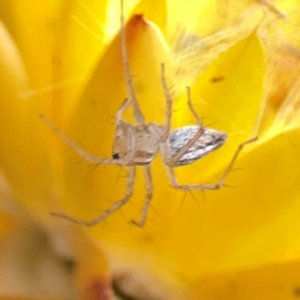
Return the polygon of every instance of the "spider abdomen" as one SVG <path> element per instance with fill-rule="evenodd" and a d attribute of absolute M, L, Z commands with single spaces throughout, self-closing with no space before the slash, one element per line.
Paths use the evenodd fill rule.
<path fill-rule="evenodd" d="M 220 131 L 214 129 L 206 128 L 204 132 L 199 138 L 182 156 L 176 163 L 174 166 L 180 166 L 190 164 L 206 155 L 222 146 L 226 142 L 227 136 L 226 134 Z M 181 128 L 171 131 L 168 139 L 168 143 L 171 151 L 171 155 L 174 156 L 178 153 L 180 149 L 184 146 L 192 139 L 199 129 L 199 126 L 195 125 L 185 126 Z"/>

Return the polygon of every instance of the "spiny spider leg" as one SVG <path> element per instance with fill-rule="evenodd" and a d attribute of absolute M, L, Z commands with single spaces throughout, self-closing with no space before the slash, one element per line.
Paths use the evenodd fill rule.
<path fill-rule="evenodd" d="M 176 164 L 176 163 L 198 139 L 202 136 L 205 131 L 205 129 L 202 124 L 201 120 L 195 111 L 191 103 L 190 90 L 191 89 L 187 88 L 187 95 L 188 103 L 189 107 L 197 122 L 199 127 L 198 131 L 195 134 L 174 156 L 171 155 L 169 147 L 166 144 L 169 137 L 171 123 L 172 107 L 173 102 L 166 81 L 164 63 L 161 66 L 161 79 L 164 92 L 166 99 L 167 104 L 166 105 L 166 129 L 165 133 L 161 136 L 161 149 L 164 154 L 164 160 L 167 165 L 172 166 Z"/>
<path fill-rule="evenodd" d="M 171 117 L 172 113 L 173 101 L 168 87 L 166 81 L 165 71 L 165 67 L 164 64 L 161 64 L 161 80 L 163 88 L 164 94 L 166 100 L 166 104 L 165 123 L 165 131 L 163 135 L 161 136 L 160 141 L 162 142 L 166 142 L 166 139 L 167 141 L 171 126 Z"/>
<path fill-rule="evenodd" d="M 126 44 L 126 32 L 125 28 L 124 11 L 123 0 L 120 1 L 121 5 L 121 28 L 120 32 L 121 40 L 121 45 L 122 55 L 123 65 L 126 81 L 127 88 L 129 96 L 129 98 L 132 103 L 134 116 L 136 121 L 137 125 L 144 125 L 145 123 L 145 119 L 141 111 L 138 103 L 133 85 L 129 62 L 128 60 L 128 56 Z"/>
<path fill-rule="evenodd" d="M 60 129 L 55 125 L 46 117 L 44 115 L 40 114 L 41 119 L 45 122 L 46 122 L 48 126 L 50 126 L 55 133 L 68 145 L 78 154 L 86 160 L 92 162 L 96 164 L 120 164 L 120 161 L 115 159 L 107 158 L 100 158 L 92 154 L 85 150 L 81 147 L 74 141 L 66 135 L 65 135 L 61 129 Z"/>
<path fill-rule="evenodd" d="M 122 116 L 127 108 L 132 104 L 132 100 L 131 102 L 130 100 L 126 98 L 121 105 L 115 116 L 115 122 L 117 123 L 121 121 L 122 121 Z"/>
<path fill-rule="evenodd" d="M 151 170 L 149 165 L 148 165 L 144 167 L 143 168 L 145 181 L 146 189 L 146 196 L 145 200 L 141 217 L 140 221 L 132 221 L 132 223 L 140 227 L 143 227 L 145 223 L 150 205 L 153 193 L 153 185 L 152 181 Z"/>
<path fill-rule="evenodd" d="M 199 127 L 198 131 L 195 134 L 180 150 L 176 153 L 168 163 L 169 166 L 175 166 L 176 164 L 180 159 L 188 150 L 192 146 L 193 146 L 200 137 L 204 134 L 205 130 L 205 129 L 202 124 L 200 117 L 197 114 L 193 107 L 190 96 L 190 90 L 191 89 L 187 88 L 187 94 L 188 104 L 191 111 L 194 116 L 195 117 Z"/>
<path fill-rule="evenodd" d="M 190 88 L 187 87 L 187 93 L 188 105 L 198 124 L 198 129 L 194 136 L 188 140 L 186 144 L 177 151 L 176 154 L 172 154 L 170 147 L 174 147 L 170 138 L 170 131 L 171 117 L 172 101 L 166 81 L 164 65 L 161 66 L 162 75 L 161 78 L 164 91 L 167 102 L 166 123 L 166 131 L 161 138 L 160 149 L 164 158 L 164 162 L 166 163 L 167 174 L 171 184 L 174 188 L 185 191 L 198 190 L 214 190 L 222 187 L 227 177 L 244 146 L 257 140 L 257 137 L 252 138 L 239 145 L 232 158 L 228 166 L 225 170 L 221 178 L 218 182 L 211 184 L 185 185 L 180 185 L 177 180 L 173 168 L 182 165 L 178 162 L 184 155 L 186 156 L 188 152 L 195 143 L 200 141 L 202 137 L 206 134 L 207 129 L 202 125 L 201 119 L 196 112 L 192 104 L 191 99 Z M 225 141 L 226 135 L 221 132 L 213 131 L 207 133 L 213 137 L 219 135 L 219 146 L 217 139 L 214 142 L 216 147 L 214 148 L 205 147 L 205 140 L 203 141 L 204 145 L 204 154 L 198 156 L 194 153 L 194 158 L 191 158 L 190 161 L 185 162 L 185 164 L 189 164 L 221 146 Z M 183 129 L 179 128 L 176 132 L 180 133 L 179 136 L 184 136 Z M 187 127 L 186 132 L 195 130 L 195 128 Z"/>
<path fill-rule="evenodd" d="M 82 225 L 89 226 L 93 226 L 104 220 L 110 215 L 116 211 L 122 206 L 126 204 L 130 199 L 133 193 L 133 190 L 136 172 L 136 167 L 132 166 L 134 167 L 128 167 L 128 174 L 127 185 L 125 195 L 122 199 L 114 203 L 111 207 L 106 210 L 99 216 L 89 221 L 86 221 L 75 218 L 62 213 L 50 212 L 51 215 L 54 216 L 63 218 L 77 224 Z"/>
<path fill-rule="evenodd" d="M 229 164 L 218 182 L 210 184 L 194 184 L 182 185 L 178 183 L 175 173 L 172 167 L 167 166 L 166 168 L 168 177 L 172 186 L 176 189 L 184 191 L 199 190 L 215 190 L 219 189 L 223 186 L 225 181 L 240 153 L 246 145 L 256 141 L 259 137 L 254 137 L 240 144 L 234 154 Z"/>
<path fill-rule="evenodd" d="M 120 159 L 108 158 L 101 158 L 94 155 L 89 152 L 78 145 L 75 141 L 70 138 L 59 128 L 46 117 L 41 113 L 40 116 L 48 125 L 66 144 L 84 159 L 91 162 L 95 164 L 107 164 L 120 165 L 122 166 L 127 165 L 133 160 L 134 152 L 134 134 L 131 127 L 127 127 L 128 133 L 128 147 L 129 151 L 128 151 L 127 155 Z M 121 117 L 125 110 L 130 104 L 130 101 L 127 99 L 125 99 L 115 116 L 116 124 L 117 126 L 123 123 L 122 119 Z"/>
<path fill-rule="evenodd" d="M 203 128 L 202 120 L 201 119 L 196 112 L 192 104 L 191 100 L 191 96 L 190 87 L 186 87 L 187 93 L 188 104 L 189 108 L 193 115 L 196 120 L 199 127 Z"/>

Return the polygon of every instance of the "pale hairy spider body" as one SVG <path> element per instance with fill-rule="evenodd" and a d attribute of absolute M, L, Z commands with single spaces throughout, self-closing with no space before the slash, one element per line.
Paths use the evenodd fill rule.
<path fill-rule="evenodd" d="M 128 170 L 126 191 L 124 197 L 120 200 L 116 202 L 99 216 L 91 220 L 87 221 L 70 216 L 63 213 L 53 212 L 51 214 L 82 225 L 91 226 L 95 225 L 104 220 L 113 213 L 128 202 L 132 196 L 137 166 L 143 167 L 146 194 L 140 220 L 131 222 L 141 227 L 145 224 L 153 193 L 153 188 L 151 170 L 151 164 L 159 151 L 162 156 L 166 174 L 172 187 L 178 190 L 184 191 L 197 190 L 215 190 L 222 187 L 226 178 L 233 166 L 239 154 L 245 145 L 257 139 L 255 138 L 251 139 L 241 144 L 234 154 L 228 166 L 218 182 L 210 184 L 189 184 L 183 185 L 178 183 L 173 168 L 194 163 L 197 160 L 217 149 L 225 143 L 227 138 L 226 134 L 215 129 L 205 128 L 202 124 L 201 120 L 196 113 L 191 102 L 190 89 L 187 87 L 187 102 L 191 112 L 195 118 L 197 125 L 188 125 L 171 131 L 171 124 L 172 108 L 173 102 L 166 81 L 164 64 L 161 65 L 161 75 L 162 87 L 166 101 L 165 124 L 159 125 L 152 123 L 145 123 L 145 119 L 137 101 L 130 71 L 126 46 L 126 41 L 124 25 L 123 4 L 121 0 L 121 48 L 127 88 L 129 97 L 122 104 L 115 116 L 115 132 L 111 158 L 100 158 L 90 153 L 77 144 L 48 119 L 41 114 L 41 118 L 76 152 L 86 160 L 98 165 L 104 164 L 113 165 L 126 166 Z M 133 110 L 136 124 L 134 125 L 127 122 L 122 119 L 124 111 L 131 106 Z"/>
<path fill-rule="evenodd" d="M 121 121 L 116 127 L 115 132 L 112 157 L 115 159 L 123 159 L 126 157 L 130 157 L 126 165 L 144 166 L 152 163 L 155 156 L 160 150 L 159 143 L 165 131 L 164 127 L 151 123 L 146 124 L 144 128 L 140 129 L 127 122 Z M 171 167 L 176 167 L 190 164 L 222 146 L 226 142 L 227 136 L 225 133 L 206 127 L 203 133 L 195 142 Z M 175 156 L 183 146 L 185 146 L 195 135 L 199 131 L 200 127 L 196 125 L 192 125 L 179 128 L 175 130 L 170 130 L 169 135 L 165 143 L 170 152 L 171 157 Z"/>
<path fill-rule="evenodd" d="M 150 164 L 159 150 L 159 141 L 161 128 L 153 123 L 146 124 L 140 128 L 132 125 L 132 124 L 122 121 L 120 121 L 116 126 L 113 147 L 113 152 L 112 157 L 115 159 L 123 159 L 129 157 L 127 165 L 137 165 L 141 166 Z"/>

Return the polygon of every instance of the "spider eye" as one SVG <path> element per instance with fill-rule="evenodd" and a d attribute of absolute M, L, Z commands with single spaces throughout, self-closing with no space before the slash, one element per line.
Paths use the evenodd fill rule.
<path fill-rule="evenodd" d="M 120 158 L 118 153 L 115 153 L 112 155 L 113 159 L 119 159 Z"/>

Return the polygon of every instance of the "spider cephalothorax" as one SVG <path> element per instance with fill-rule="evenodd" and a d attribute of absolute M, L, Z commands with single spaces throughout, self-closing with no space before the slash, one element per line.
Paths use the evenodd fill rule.
<path fill-rule="evenodd" d="M 156 129 L 154 124 L 151 123 L 146 125 L 137 127 L 122 120 L 115 120 L 117 121 L 115 133 L 114 137 L 113 150 L 113 158 L 118 159 L 123 159 L 127 157 L 128 161 L 127 165 L 145 165 L 149 164 L 153 161 L 154 157 L 159 150 L 159 138 L 160 140 L 159 128 Z"/>

